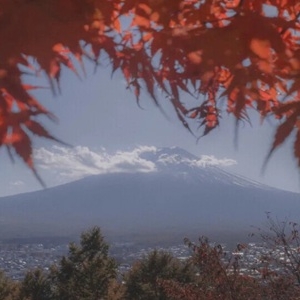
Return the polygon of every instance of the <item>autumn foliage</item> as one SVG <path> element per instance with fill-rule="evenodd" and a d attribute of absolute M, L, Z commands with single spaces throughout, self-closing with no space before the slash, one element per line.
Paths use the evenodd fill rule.
<path fill-rule="evenodd" d="M 276 299 L 280 300 L 289 299 L 299 299 L 299 289 L 297 272 L 289 272 L 290 264 L 275 263 L 271 268 L 270 262 L 276 258 L 275 252 L 279 249 L 285 252 L 285 256 L 292 255 L 299 256 L 295 249 L 291 247 L 285 251 L 280 248 L 281 243 L 274 244 L 274 252 L 269 252 L 266 256 L 262 255 L 258 258 L 255 265 L 251 267 L 247 264 L 243 265 L 242 259 L 243 255 L 247 253 L 247 244 L 238 244 L 235 252 L 231 253 L 227 251 L 220 245 L 212 245 L 207 239 L 202 237 L 197 244 L 186 241 L 193 253 L 191 260 L 197 271 L 197 276 L 194 282 L 190 283 L 185 283 L 172 280 L 161 280 L 158 282 L 168 296 L 166 299 L 179 300 L 183 299 L 190 300 L 241 300 Z M 267 236 L 271 238 L 272 234 Z M 280 234 L 281 238 L 285 236 Z M 256 275 L 252 275 L 254 271 Z M 292 244 L 287 245 L 292 246 Z"/>
<path fill-rule="evenodd" d="M 249 110 L 257 111 L 262 119 L 271 118 L 278 120 L 278 126 L 270 154 L 291 134 L 294 139 L 294 153 L 300 167 L 300 4 L 298 0 L 95 0 L 0 0 L 0 144 L 8 149 L 12 155 L 17 154 L 22 157 L 28 166 L 34 171 L 31 138 L 32 134 L 52 139 L 56 139 L 41 126 L 39 115 L 45 115 L 53 119 L 52 114 L 30 94 L 30 90 L 39 87 L 22 84 L 21 75 L 46 76 L 54 95 L 60 91 L 60 78 L 62 66 L 66 66 L 80 77 L 84 72 L 84 60 L 88 59 L 98 66 L 101 61 L 110 61 L 112 72 L 120 71 L 139 102 L 141 90 L 145 90 L 159 107 L 162 99 L 167 98 L 172 104 L 179 119 L 186 128 L 194 133 L 197 126 L 201 129 L 200 136 L 205 135 L 218 126 L 223 113 L 230 113 L 238 120 L 249 120 Z"/>
<path fill-rule="evenodd" d="M 299 225 L 292 222 L 278 223 L 268 217 L 270 222 L 270 229 L 260 233 L 264 243 L 257 244 L 255 252 L 248 252 L 250 245 L 238 243 L 234 252 L 226 250 L 226 246 L 209 242 L 207 238 L 201 237 L 196 244 L 186 239 L 185 242 L 189 249 L 189 254 L 185 259 L 175 257 L 171 252 L 154 250 L 143 257 L 136 260 L 128 271 L 122 274 L 117 268 L 116 260 L 110 256 L 108 251 L 109 245 L 105 242 L 99 228 L 95 227 L 81 235 L 80 244 L 70 243 L 68 254 L 62 257 L 47 270 L 40 269 L 27 270 L 23 280 L 13 282 L 0 270 L 0 296 L 2 300 L 90 300 L 94 299 L 121 300 L 299 300 L 300 291 L 299 278 L 300 259 L 299 248 Z"/>

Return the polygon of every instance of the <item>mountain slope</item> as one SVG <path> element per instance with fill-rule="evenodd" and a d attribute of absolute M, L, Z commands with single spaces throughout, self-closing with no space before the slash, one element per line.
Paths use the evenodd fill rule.
<path fill-rule="evenodd" d="M 121 173 L 96 175 L 42 191 L 0 198 L 0 238 L 38 236 L 64 236 L 76 234 L 90 226 L 100 225 L 108 235 L 123 236 L 136 234 L 140 235 L 162 233 L 185 236 L 193 232 L 199 235 L 225 232 L 236 233 L 243 230 L 251 232 L 250 225 L 260 225 L 265 219 L 265 212 L 270 211 L 274 216 L 287 217 L 295 221 L 300 215 L 300 199 L 299 194 L 273 189 L 228 173 L 216 167 L 197 165 L 198 158 L 178 148 L 164 148 L 155 152 L 143 153 L 143 158 L 155 163 L 157 171 L 147 173 Z"/>

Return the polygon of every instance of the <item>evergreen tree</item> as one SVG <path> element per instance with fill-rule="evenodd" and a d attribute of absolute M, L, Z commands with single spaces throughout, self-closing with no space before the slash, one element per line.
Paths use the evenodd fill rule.
<path fill-rule="evenodd" d="M 53 297 L 51 289 L 51 283 L 50 278 L 48 275 L 44 274 L 42 270 L 41 269 L 37 269 L 32 271 L 27 272 L 27 273 L 24 279 L 21 284 L 19 298 L 22 300 L 51 300 L 54 298 Z"/>
<path fill-rule="evenodd" d="M 18 292 L 18 284 L 13 282 L 13 281 L 6 277 L 4 273 L 1 270 L 0 273 L 0 299 L 3 300 L 15 300 Z"/>
<path fill-rule="evenodd" d="M 110 282 L 116 278 L 116 263 L 108 254 L 109 246 L 105 242 L 100 230 L 97 226 L 81 235 L 80 246 L 73 243 L 69 244 L 69 254 L 61 259 L 59 266 L 52 270 L 51 275 L 53 279 L 53 283 L 56 288 L 55 297 L 60 300 L 94 300 L 107 299 L 108 290 Z"/>
<path fill-rule="evenodd" d="M 163 300 L 172 299 L 168 297 L 159 283 L 160 280 L 173 280 L 182 283 L 188 283 L 193 281 L 195 274 L 192 268 L 188 263 L 184 263 L 180 261 L 167 252 L 154 250 L 146 257 L 135 264 L 132 269 L 125 278 L 126 284 L 126 292 L 125 299 L 130 300 Z"/>

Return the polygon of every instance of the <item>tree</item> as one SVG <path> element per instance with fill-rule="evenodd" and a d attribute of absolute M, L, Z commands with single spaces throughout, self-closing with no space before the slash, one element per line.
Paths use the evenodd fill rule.
<path fill-rule="evenodd" d="M 0 299 L 7 300 L 12 300 L 16 299 L 18 292 L 18 284 L 14 282 L 10 279 L 6 277 L 4 273 L 1 270 L 0 272 Z"/>
<path fill-rule="evenodd" d="M 270 268 L 270 266 L 277 266 L 280 274 L 285 274 L 283 275 L 291 281 L 289 282 L 296 283 L 299 287 L 300 283 L 300 238 L 299 233 L 300 228 L 298 223 L 286 220 L 282 221 L 275 219 L 268 212 L 267 217 L 267 230 L 260 227 L 258 233 L 260 237 L 270 250 L 265 256 L 264 258 L 266 266 L 265 267 L 265 271 L 268 276 L 268 271 Z"/>
<path fill-rule="evenodd" d="M 62 258 L 58 267 L 52 269 L 52 273 L 50 275 L 52 278 L 52 289 L 54 294 L 53 299 L 66 300 L 85 300 L 83 299 L 90 300 L 108 299 L 108 295 L 110 284 L 116 277 L 116 264 L 114 260 L 108 256 L 109 245 L 105 243 L 99 227 L 95 227 L 90 230 L 83 233 L 81 236 L 80 246 L 71 243 L 69 246 L 69 255 Z"/>
<path fill-rule="evenodd" d="M 262 118 L 274 118 L 279 123 L 269 155 L 290 135 L 294 136 L 294 153 L 300 167 L 300 103 L 299 99 L 300 83 L 300 4 L 298 0 L 171 0 L 0 0 L 0 38 L 1 42 L 0 58 L 0 145 L 7 148 L 11 156 L 16 152 L 36 174 L 32 158 L 31 134 L 56 140 L 39 122 L 39 115 L 55 117 L 30 94 L 30 90 L 39 87 L 22 84 L 21 75 L 47 76 L 51 89 L 55 95 L 60 89 L 61 66 L 65 66 L 79 76 L 85 71 L 80 71 L 76 59 L 82 67 L 85 57 L 97 66 L 102 60 L 111 61 L 112 73 L 120 71 L 139 102 L 141 89 L 145 89 L 159 108 L 162 95 L 172 103 L 179 119 L 186 128 L 194 133 L 194 126 L 205 128 L 199 136 L 204 136 L 219 125 L 221 116 L 226 111 L 235 117 L 238 125 L 241 120 L 250 121 L 248 110 L 256 110 Z M 187 94 L 191 95 L 195 100 L 181 100 Z"/>
<path fill-rule="evenodd" d="M 12 285 L 4 275 L 0 277 L 0 298 L 7 300 L 13 299 L 28 300 L 85 300 L 105 300 L 119 300 L 123 299 L 124 291 L 124 286 L 119 283 L 117 279 L 117 272 L 115 260 L 110 258 L 108 254 L 109 247 L 105 242 L 100 230 L 97 226 L 81 234 L 80 246 L 73 243 L 69 244 L 69 252 L 67 256 L 63 256 L 58 265 L 52 265 L 49 272 L 45 272 L 40 269 L 29 270 L 24 279 L 20 282 L 18 290 L 16 285 Z"/>
<path fill-rule="evenodd" d="M 172 299 L 168 297 L 159 283 L 160 280 L 174 280 L 175 282 L 179 282 L 183 284 L 191 282 L 194 280 L 195 274 L 193 268 L 187 263 L 181 262 L 170 254 L 166 252 L 154 250 L 144 258 L 136 262 L 133 267 L 125 277 L 126 288 L 125 299 L 132 300 L 136 299 L 143 300 L 163 300 Z"/>
<path fill-rule="evenodd" d="M 242 264 L 240 257 L 224 251 L 221 245 L 214 245 L 209 243 L 208 239 L 203 237 L 199 239 L 199 244 L 192 243 L 188 240 L 185 241 L 193 252 L 191 262 L 199 276 L 195 276 L 195 281 L 188 284 L 184 284 L 171 280 L 162 280 L 160 284 L 168 298 L 166 299 L 178 300 L 182 299 L 191 300 L 237 300 L 276 299 L 280 300 L 291 299 L 299 299 L 299 284 L 295 284 L 295 277 L 292 281 L 290 276 L 286 276 L 286 265 L 281 265 L 278 272 L 274 272 L 274 269 L 264 267 L 258 260 L 256 268 L 259 272 L 259 275 L 251 276 L 252 266 Z M 235 252 L 243 253 L 247 245 L 238 244 Z M 270 254 L 270 259 L 275 258 L 274 252 Z M 246 274 L 241 272 L 242 267 L 246 268 Z"/>
<path fill-rule="evenodd" d="M 21 283 L 20 285 L 19 298 L 19 299 L 24 300 L 52 300 L 53 298 L 51 287 L 51 281 L 48 275 L 44 273 L 41 269 L 37 269 L 33 270 L 29 270 L 26 274 L 25 277 Z"/>

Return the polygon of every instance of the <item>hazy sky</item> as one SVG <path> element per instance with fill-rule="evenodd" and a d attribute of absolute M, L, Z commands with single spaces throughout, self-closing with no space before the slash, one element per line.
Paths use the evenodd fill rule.
<path fill-rule="evenodd" d="M 92 67 L 86 62 L 88 76 L 81 81 L 68 70 L 63 70 L 61 83 L 62 95 L 54 97 L 49 90 L 37 90 L 33 94 L 59 118 L 59 124 L 52 123 L 45 118 L 41 121 L 52 134 L 66 142 L 72 144 L 75 148 L 65 148 L 58 144 L 51 141 L 34 138 L 34 146 L 36 150 L 36 163 L 38 171 L 48 186 L 52 186 L 89 175 L 97 173 L 102 162 L 107 168 L 115 166 L 116 159 L 120 161 L 124 160 L 128 163 L 139 163 L 136 150 L 141 146 L 153 146 L 157 147 L 174 146 L 179 146 L 198 156 L 207 157 L 211 160 L 218 163 L 227 170 L 275 187 L 300 192 L 299 173 L 292 155 L 292 144 L 288 143 L 278 149 L 271 159 L 264 174 L 261 176 L 261 169 L 271 143 L 275 127 L 267 122 L 261 127 L 258 119 L 254 113 L 252 127 L 247 124 L 240 127 L 238 138 L 238 148 L 234 142 L 234 120 L 224 114 L 220 127 L 197 143 L 195 138 L 184 128 L 177 119 L 174 111 L 163 97 L 161 102 L 168 116 L 168 120 L 157 108 L 145 93 L 141 98 L 142 109 L 137 106 L 133 93 L 126 89 L 126 85 L 121 76 L 117 74 L 111 80 L 109 69 L 101 68 L 93 75 Z M 11 163 L 7 156 L 5 149 L 0 149 L 0 161 L 2 168 L 0 183 L 0 196 L 41 189 L 40 185 L 21 161 L 17 159 L 15 164 Z M 47 85 L 47 81 L 39 80 L 35 84 Z M 228 160 L 235 163 L 226 164 L 220 163 Z"/>

